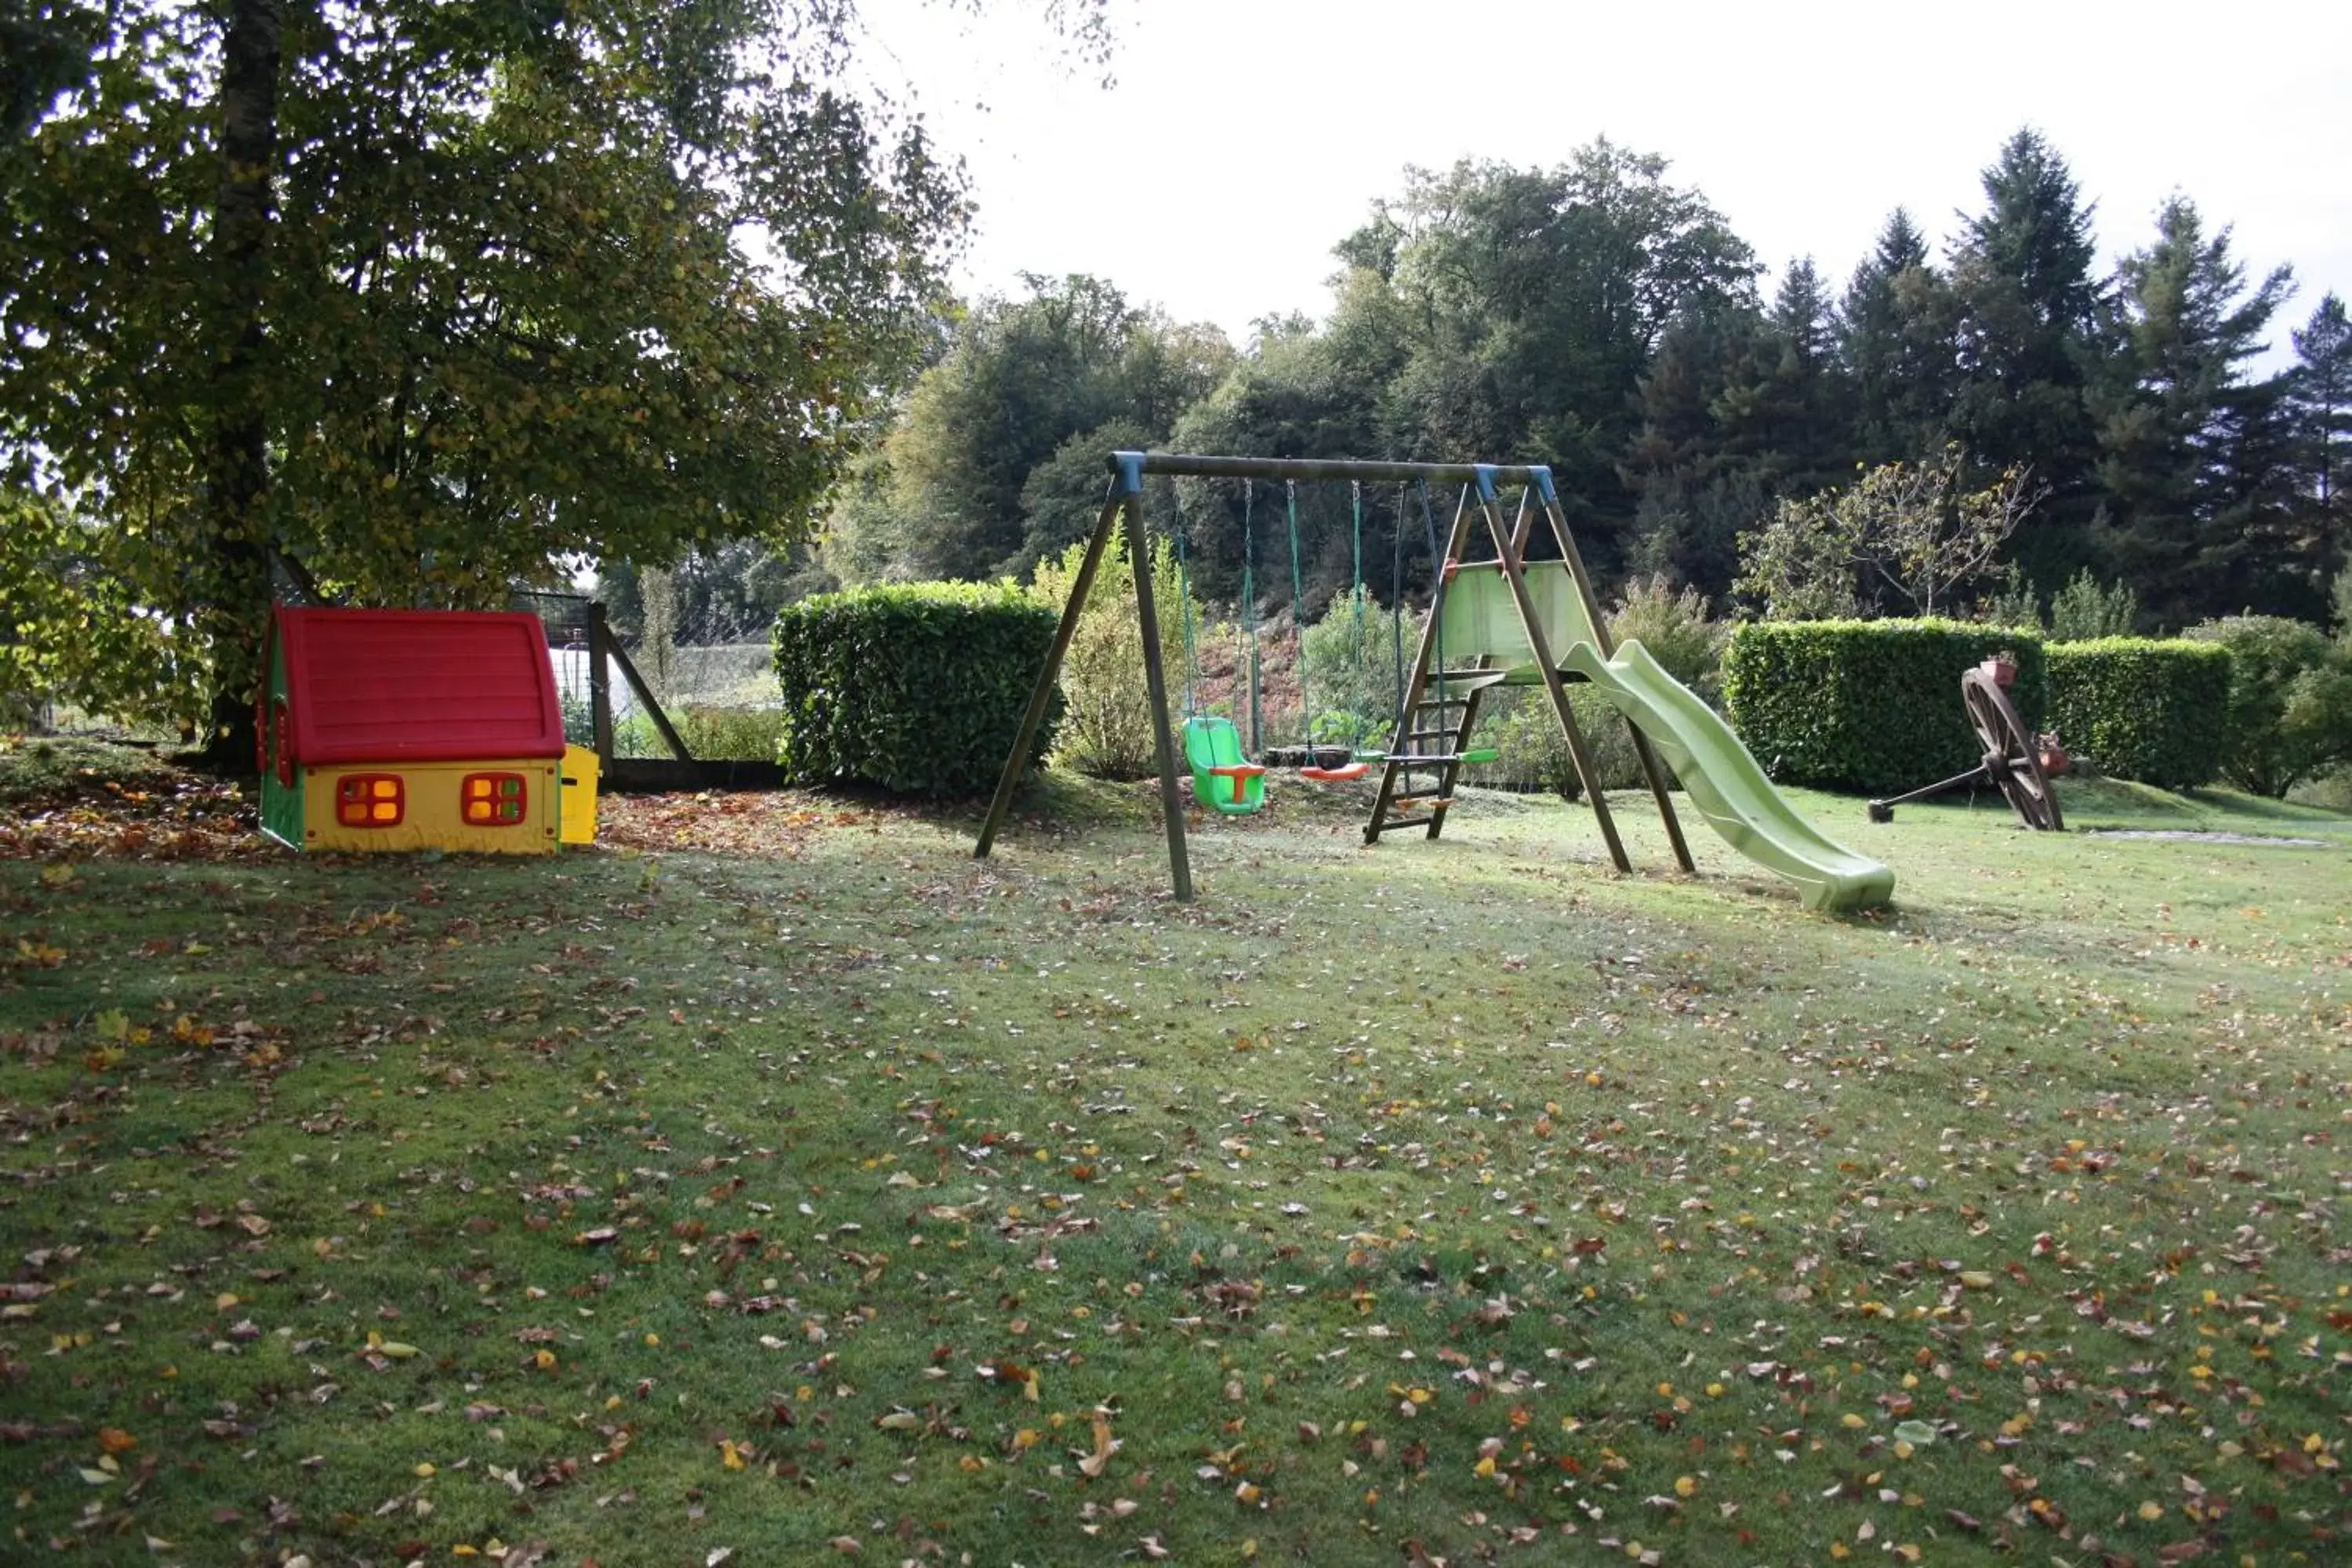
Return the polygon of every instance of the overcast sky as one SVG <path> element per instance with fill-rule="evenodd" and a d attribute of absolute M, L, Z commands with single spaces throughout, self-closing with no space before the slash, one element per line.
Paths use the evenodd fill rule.
<path fill-rule="evenodd" d="M 1810 254 L 1839 286 L 1898 204 L 1939 244 L 1982 205 L 1979 174 L 2019 126 L 2037 127 L 2069 162 L 2109 258 L 2147 243 L 2157 205 L 2176 189 L 2194 198 L 2210 227 L 2228 224 L 2251 277 L 2289 262 L 2300 285 L 2273 331 L 2280 351 L 2328 289 L 2352 297 L 2352 5 L 2341 0 L 2235 0 L 2230 4 L 1982 0 L 1973 5 L 1517 0 L 1109 0 L 1118 36 L 1111 88 L 1055 44 L 1033 0 L 993 0 L 976 19 L 935 0 L 861 0 L 870 36 L 866 66 L 883 85 L 911 95 L 944 148 L 966 159 L 980 215 L 961 281 L 967 292 L 1015 292 L 1019 273 L 1091 272 L 1181 320 L 1214 321 L 1240 342 L 1254 319 L 1293 310 L 1327 314 L 1332 247 L 1401 184 L 1406 164 L 1442 169 L 1465 157 L 1548 168 L 1598 135 L 1671 160 L 1670 180 L 1702 190 L 1777 276 L 1791 257 Z"/>

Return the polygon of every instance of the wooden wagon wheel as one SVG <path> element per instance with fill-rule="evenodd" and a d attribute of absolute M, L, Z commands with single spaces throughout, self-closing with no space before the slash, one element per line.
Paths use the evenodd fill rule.
<path fill-rule="evenodd" d="M 1984 747 L 1983 768 L 2028 828 L 2063 832 L 2063 824 L 2057 800 L 2039 763 L 2034 736 L 2027 730 L 2002 689 L 1981 669 L 1971 668 L 1962 675 L 1963 696 L 1969 717 Z"/>

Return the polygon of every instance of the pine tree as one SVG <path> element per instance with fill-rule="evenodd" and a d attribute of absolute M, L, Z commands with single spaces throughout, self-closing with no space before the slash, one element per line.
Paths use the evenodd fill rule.
<path fill-rule="evenodd" d="M 1670 325 L 1638 386 L 1643 425 L 1621 468 L 1626 484 L 1639 494 L 1628 561 L 1643 571 L 1665 572 L 1712 595 L 1727 591 L 1737 568 L 1736 532 L 1759 518 L 1781 488 L 1769 440 L 1781 409 L 1773 400 L 1771 380 L 1783 357 L 1772 327 L 1753 306 L 1687 309 Z M 1729 526 L 1723 526 L 1727 502 L 1747 497 L 1746 505 L 1730 504 Z"/>
<path fill-rule="evenodd" d="M 1976 459 L 2000 468 L 2025 466 L 2051 490 L 2050 500 L 2018 539 L 2018 552 L 2035 579 L 2054 582 L 2080 562 L 2084 530 L 2097 503 L 2093 477 L 2097 453 L 2088 398 L 2092 366 L 2104 359 L 2101 328 L 2107 293 L 2094 275 L 2093 205 L 2085 205 L 2060 154 L 2037 132 L 2027 128 L 2014 134 L 1983 176 L 1988 210 L 1968 220 L 1955 249 L 1951 279 L 1958 311 L 1955 341 L 1958 384 L 1948 430 Z"/>
<path fill-rule="evenodd" d="M 1878 463 L 1913 458 L 1939 447 L 1945 438 L 1952 390 L 1951 298 L 1946 282 L 1930 265 L 1926 241 L 1906 211 L 1898 207 L 1889 216 L 1872 254 L 1858 266 L 1847 288 L 1836 323 L 1838 350 L 1852 389 L 1852 431 L 1860 461 Z"/>
<path fill-rule="evenodd" d="M 2293 486 L 2284 375 L 2248 379 L 2243 366 L 2264 348 L 2262 335 L 2292 286 L 2289 268 L 2278 268 L 2250 290 L 2226 226 L 2208 237 L 2194 204 L 2176 195 L 2159 209 L 2157 241 L 2118 265 L 2118 317 L 2130 383 L 2097 393 L 2100 481 L 2110 509 L 2105 541 L 2126 579 L 2158 618 L 2175 626 L 2278 600 L 2284 566 L 2282 528 Z"/>
<path fill-rule="evenodd" d="M 2352 321 L 2342 300 L 2331 291 L 2324 298 L 2305 327 L 2292 333 L 2298 362 L 2293 373 L 2288 397 L 2303 490 L 2296 510 L 2296 543 L 2319 577 L 2326 580 L 2352 565 Z"/>
<path fill-rule="evenodd" d="M 1852 426 L 1853 387 L 1837 351 L 1837 316 L 1827 288 L 1811 256 L 1793 261 L 1780 285 L 1768 315 L 1768 425 L 1761 437 L 1770 454 L 1771 476 L 1783 489 L 1793 491 L 1811 490 L 1845 475 L 1854 459 Z"/>

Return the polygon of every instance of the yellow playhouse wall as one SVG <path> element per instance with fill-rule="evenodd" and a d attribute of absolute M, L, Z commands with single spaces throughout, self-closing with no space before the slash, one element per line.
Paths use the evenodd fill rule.
<path fill-rule="evenodd" d="M 305 849 L 367 852 L 436 849 L 455 852 L 528 854 L 553 853 L 558 847 L 558 761 L 551 757 L 420 764 L 339 764 L 303 771 Z M 355 774 L 395 775 L 403 780 L 405 793 L 404 818 L 397 826 L 382 828 L 344 827 L 336 821 L 337 780 Z M 463 820 L 460 785 L 467 773 L 503 773 L 520 774 L 527 783 L 526 815 L 522 822 L 493 827 L 469 825 Z"/>
<path fill-rule="evenodd" d="M 574 744 L 567 744 L 562 763 L 563 784 L 559 837 L 563 844 L 590 844 L 595 842 L 600 768 L 600 759 L 595 751 Z"/>

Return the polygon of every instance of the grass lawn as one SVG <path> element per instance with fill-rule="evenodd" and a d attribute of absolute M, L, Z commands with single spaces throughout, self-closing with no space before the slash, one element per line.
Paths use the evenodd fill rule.
<path fill-rule="evenodd" d="M 1898 908 L 1874 919 L 1818 919 L 1692 824 L 1704 877 L 1611 876 L 1582 810 L 1472 793 L 1442 841 L 1360 846 L 1358 804 L 1282 780 L 1264 817 L 1198 826 L 1199 903 L 1172 905 L 1148 791 L 1041 785 L 990 863 L 970 858 L 972 817 L 802 795 L 606 801 L 608 844 L 548 862 L 294 858 L 260 847 L 215 791 L 51 754 L 0 812 L 0 1460 L 10 1562 L 605 1564 L 1270 1563 L 2344 1563 L 2352 1251 L 2339 1224 L 2352 1131 L 2352 820 L 2266 803 L 2063 784 L 2069 825 L 2298 836 L 2317 847 L 2021 833 L 1995 802 L 1912 806 L 1874 828 L 1854 799 L 1798 795 L 1818 823 L 1896 868 Z M 1637 864 L 1668 865 L 1660 830 L 1630 796 L 1619 807 Z"/>

